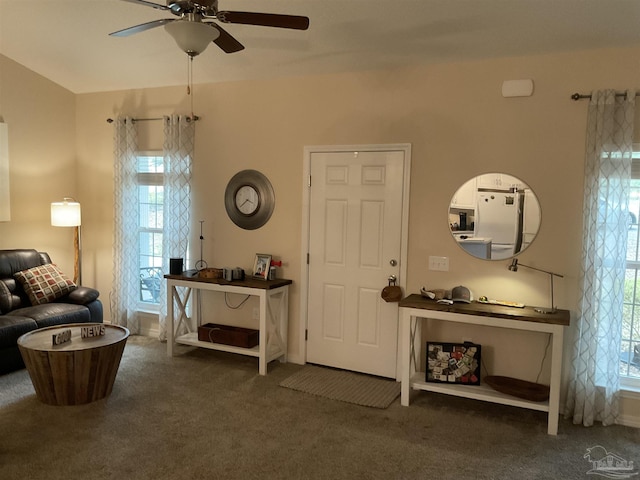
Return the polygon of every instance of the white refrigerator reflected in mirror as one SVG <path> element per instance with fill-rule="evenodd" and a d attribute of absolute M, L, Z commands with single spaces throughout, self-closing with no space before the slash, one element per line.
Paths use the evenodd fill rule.
<path fill-rule="evenodd" d="M 468 181 L 454 194 L 449 209 L 449 224 L 452 235 L 461 248 L 477 258 L 492 260 L 502 260 L 510 258 L 526 249 L 533 241 L 539 229 L 541 218 L 539 202 L 530 187 L 518 178 L 499 173 L 481 175 Z"/>

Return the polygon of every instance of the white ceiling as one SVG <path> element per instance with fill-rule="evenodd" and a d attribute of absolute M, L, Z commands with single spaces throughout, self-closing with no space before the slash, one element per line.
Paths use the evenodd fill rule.
<path fill-rule="evenodd" d="M 204 83 L 385 68 L 414 64 L 424 64 L 597 48 L 640 45 L 640 0 L 236 0 L 219 0 L 219 9 L 309 16 L 310 30 L 302 31 L 240 25 L 223 26 L 247 48 L 239 53 L 226 54 L 213 44 L 193 61 L 194 83 Z M 188 58 L 161 27 L 124 38 L 109 37 L 110 32 L 162 18 L 176 18 L 169 13 L 119 0 L 0 0 L 0 53 L 76 93 L 80 93 L 175 85 L 187 83 Z"/>

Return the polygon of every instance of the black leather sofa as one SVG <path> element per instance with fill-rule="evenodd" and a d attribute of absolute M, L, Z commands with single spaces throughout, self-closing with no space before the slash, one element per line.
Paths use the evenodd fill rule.
<path fill-rule="evenodd" d="M 70 323 L 103 323 L 103 311 L 102 304 L 98 298 L 99 292 L 93 288 L 78 286 L 69 293 L 49 303 L 33 305 L 21 284 L 14 276 L 15 273 L 43 265 L 52 263 L 48 254 L 31 249 L 18 249 L 14 250 L 0 250 L 0 375 L 25 367 L 17 345 L 18 338 L 25 333 L 39 328 Z"/>

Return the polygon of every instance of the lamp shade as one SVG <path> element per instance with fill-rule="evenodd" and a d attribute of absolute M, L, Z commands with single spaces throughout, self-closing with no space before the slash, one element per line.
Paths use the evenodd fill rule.
<path fill-rule="evenodd" d="M 51 203 L 51 226 L 67 227 L 80 226 L 81 224 L 81 204 L 70 199 L 66 199 L 62 202 L 55 202 Z"/>
<path fill-rule="evenodd" d="M 191 57 L 198 55 L 206 49 L 210 42 L 218 38 L 220 34 L 216 28 L 207 24 L 195 21 L 183 20 L 177 20 L 165 25 L 165 30 L 173 37 L 180 49 L 181 49 Z"/>

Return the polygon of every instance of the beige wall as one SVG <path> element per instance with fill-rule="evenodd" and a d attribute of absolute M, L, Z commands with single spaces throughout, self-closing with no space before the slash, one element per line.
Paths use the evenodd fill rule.
<path fill-rule="evenodd" d="M 49 253 L 54 261 L 65 271 L 73 273 L 73 229 L 50 226 L 50 203 L 68 197 L 78 197 L 75 135 L 76 96 L 67 90 L 0 55 L 0 120 L 8 123 L 9 139 L 11 222 L 0 222 L 0 248 L 35 248 Z"/>
<path fill-rule="evenodd" d="M 626 60 L 640 56 L 640 49 L 619 49 L 556 55 L 515 58 L 374 72 L 201 85 L 195 85 L 193 102 L 195 114 L 202 118 L 197 124 L 193 198 L 194 222 L 192 235 L 194 259 L 199 257 L 199 220 L 204 220 L 204 257 L 210 266 L 241 266 L 250 270 L 255 252 L 267 252 L 283 259 L 282 276 L 294 279 L 290 304 L 289 346 L 294 360 L 303 361 L 298 334 L 302 320 L 299 304 L 301 242 L 303 146 L 312 145 L 412 143 L 408 281 L 405 290 L 416 293 L 420 286 L 449 288 L 461 283 L 471 288 L 474 294 L 544 305 L 548 304 L 548 280 L 544 275 L 523 269 L 516 273 L 507 272 L 507 261 L 489 262 L 469 257 L 452 241 L 447 226 L 447 206 L 452 195 L 463 182 L 480 173 L 498 171 L 517 176 L 533 187 L 542 207 L 542 224 L 537 240 L 520 258 L 523 263 L 561 273 L 566 277 L 556 283 L 557 306 L 575 311 L 577 306 L 580 245 L 583 162 L 586 101 L 572 102 L 569 94 L 593 89 L 639 87 L 640 64 Z M 84 281 L 99 288 L 107 305 L 111 281 L 113 129 L 105 120 L 122 112 L 138 117 L 190 112 L 191 100 L 182 87 L 78 95 L 75 99 L 77 172 L 77 194 L 83 205 Z M 484 345 L 483 357 L 490 372 L 534 380 L 544 356 L 545 336 L 529 335 L 495 332 L 491 329 L 461 330 L 434 324 L 437 337 L 458 341 L 464 336 Z M 226 183 L 237 171 L 247 168 L 259 169 L 269 177 L 276 192 L 276 208 L 271 220 L 260 230 L 246 232 L 235 226 L 225 214 L 223 196 Z M 504 99 L 500 93 L 503 80 L 533 78 L 536 88 L 533 97 Z M 140 123 L 142 148 L 161 148 L 161 125 L 157 122 Z M 433 272 L 426 269 L 429 254 L 450 258 L 450 272 Z M 640 402 L 624 400 L 624 417 L 640 423 Z M 573 329 L 567 329 L 565 356 L 568 360 Z M 46 229 L 47 217 L 32 221 L 32 228 Z M 540 381 L 549 378 L 547 364 Z M 57 242 L 58 251 L 65 249 L 65 241 Z M 75 150 L 64 142 L 59 150 Z M 11 197 L 17 204 L 23 197 Z"/>

